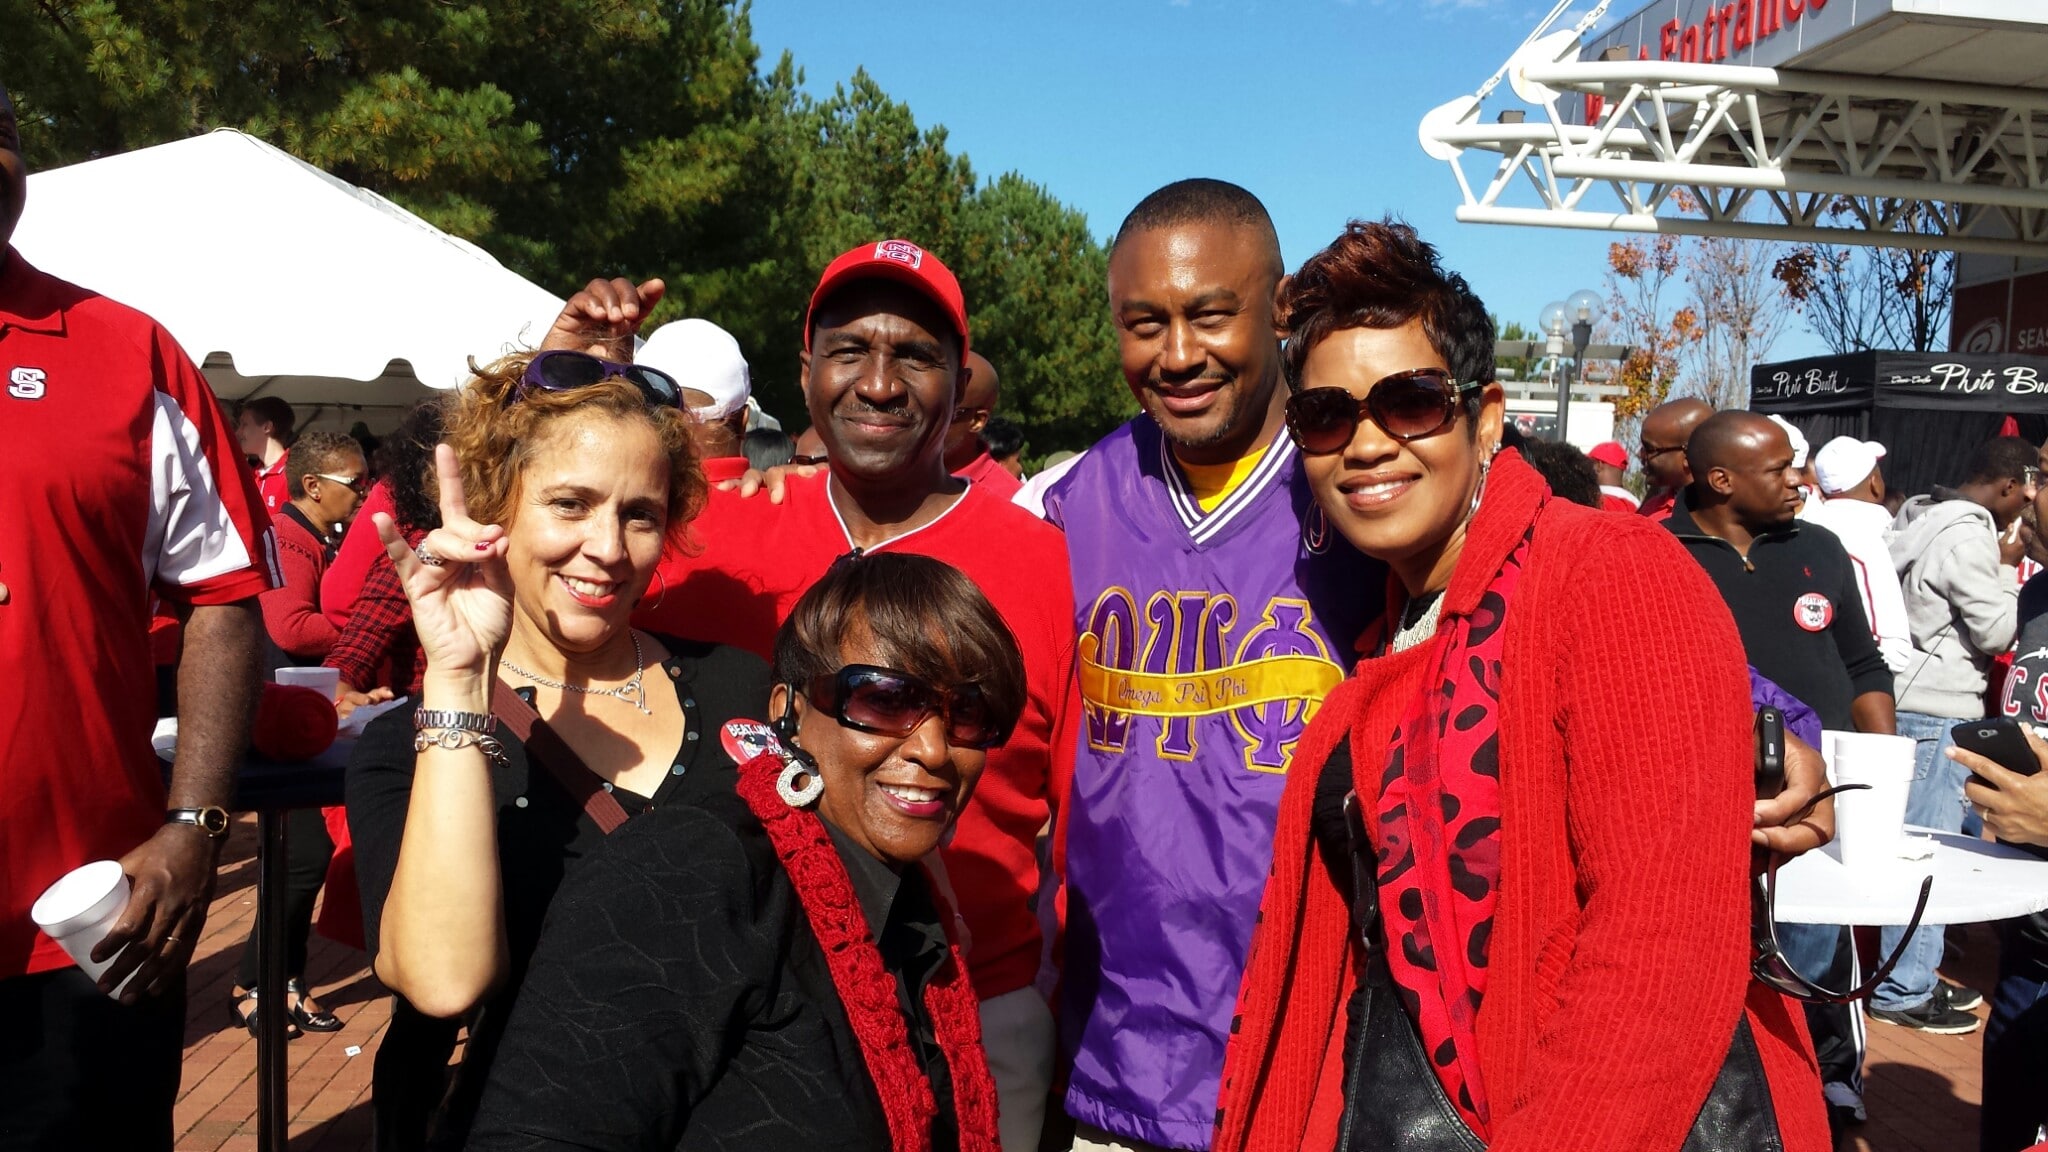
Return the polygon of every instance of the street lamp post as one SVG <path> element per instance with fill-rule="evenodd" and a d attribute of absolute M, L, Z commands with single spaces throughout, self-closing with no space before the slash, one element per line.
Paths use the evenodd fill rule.
<path fill-rule="evenodd" d="M 1565 338 L 1569 331 L 1572 354 L 1566 369 L 1558 374 L 1556 432 L 1558 442 L 1567 442 L 1569 404 L 1571 387 L 1581 379 L 1584 353 L 1591 340 L 1593 320 L 1604 302 L 1598 293 L 1586 288 L 1573 293 L 1564 301 L 1550 303 L 1543 309 L 1540 320 L 1547 337 L 1546 353 L 1554 358 L 1561 358 L 1565 349 Z"/>

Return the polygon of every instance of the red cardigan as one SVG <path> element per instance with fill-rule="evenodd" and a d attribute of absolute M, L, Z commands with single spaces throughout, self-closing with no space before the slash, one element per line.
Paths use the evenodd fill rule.
<path fill-rule="evenodd" d="M 326 564 L 324 545 L 289 512 L 281 511 L 273 519 L 279 567 L 285 580 L 282 585 L 259 595 L 259 606 L 269 638 L 288 655 L 299 660 L 322 660 L 337 639 L 338 630 L 319 610 L 319 591 Z"/>
<path fill-rule="evenodd" d="M 1492 1105 L 1492 1151 L 1650 1152 L 1679 1149 L 1728 1051 L 1738 1017 L 1746 1010 L 1766 1069 L 1787 1152 L 1823 1152 L 1830 1147 L 1817 1069 L 1798 1006 L 1748 979 L 1748 872 L 1753 746 L 1744 653 L 1729 612 L 1701 570 L 1657 523 L 1548 500 L 1542 480 L 1512 452 L 1499 457 L 1446 595 L 1446 612 L 1469 611 L 1533 521 L 1534 533 L 1520 585 L 1508 611 L 1501 694 L 1501 873 L 1485 998 L 1477 1022 L 1481 1074 Z M 1388 737 L 1433 659 L 1414 659 L 1412 652 L 1364 661 L 1326 701 L 1298 747 L 1278 818 L 1274 868 L 1241 990 L 1237 1026 L 1227 1055 L 1214 1152 L 1331 1147 L 1340 1111 L 1344 1006 L 1352 985 L 1347 911 L 1313 848 L 1309 820 L 1319 770 L 1338 740 L 1350 738 L 1360 794 L 1375 795 Z"/>

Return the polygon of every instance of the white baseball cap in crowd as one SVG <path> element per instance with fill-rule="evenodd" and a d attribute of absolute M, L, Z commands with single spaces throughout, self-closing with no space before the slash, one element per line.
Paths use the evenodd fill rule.
<path fill-rule="evenodd" d="M 1864 441 L 1848 436 L 1839 436 L 1824 444 L 1814 457 L 1814 465 L 1820 488 L 1825 495 L 1832 495 L 1856 486 L 1872 474 L 1879 460 L 1887 454 L 1885 447 L 1874 441 Z"/>
<path fill-rule="evenodd" d="M 1784 417 L 1774 414 L 1767 417 L 1774 423 L 1779 425 L 1786 433 L 1793 451 L 1792 467 L 1797 468 L 1805 468 L 1809 455 L 1809 443 L 1801 430 Z"/>
<path fill-rule="evenodd" d="M 719 326 L 700 318 L 688 318 L 664 324 L 647 337 L 635 355 L 636 362 L 672 375 L 684 391 L 684 400 L 691 413 L 704 421 L 720 421 L 743 409 L 750 395 L 750 369 L 735 338 Z"/>

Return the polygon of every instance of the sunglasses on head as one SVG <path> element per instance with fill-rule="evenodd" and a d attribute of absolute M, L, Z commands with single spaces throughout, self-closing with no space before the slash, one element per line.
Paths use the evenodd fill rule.
<path fill-rule="evenodd" d="M 1868 998 L 1890 974 L 1911 942 L 1928 902 L 1933 876 L 1923 878 L 1910 924 L 1901 931 L 1897 948 L 1860 985 L 1845 991 L 1835 991 L 1815 983 L 1798 972 L 1783 955 L 1776 933 L 1775 901 L 1777 871 L 1784 858 L 1773 853 L 1764 873 L 1752 881 L 1752 975 L 1760 982 L 1785 995 L 1803 1002 L 1844 1004 Z M 1867 784 L 1846 784 L 1828 788 L 1818 793 L 1793 820 L 1803 819 L 1821 800 L 1848 790 L 1869 789 Z"/>
<path fill-rule="evenodd" d="M 830 714 L 842 725 L 864 732 L 893 737 L 907 737 L 932 714 L 942 715 L 948 741 L 951 746 L 986 750 L 1000 745 L 1009 735 L 998 726 L 990 705 L 979 686 L 972 683 L 942 690 L 911 674 L 874 665 L 850 664 L 833 673 L 813 678 L 806 693 L 813 703 Z"/>
<path fill-rule="evenodd" d="M 608 360 L 573 350 L 549 350 L 538 354 L 529 362 L 518 383 L 505 402 L 508 407 L 531 391 L 564 392 L 591 386 L 613 378 L 623 379 L 637 387 L 651 406 L 682 408 L 682 390 L 674 378 L 656 369 Z"/>
<path fill-rule="evenodd" d="M 1442 369 L 1423 369 L 1388 375 L 1375 383 L 1362 401 L 1340 387 L 1308 388 L 1293 394 L 1286 404 L 1286 421 L 1290 434 L 1303 454 L 1324 455 L 1341 452 L 1351 441 L 1361 420 L 1368 418 L 1393 440 L 1405 443 L 1437 434 L 1453 424 L 1461 398 L 1483 386 L 1478 382 L 1457 383 Z"/>

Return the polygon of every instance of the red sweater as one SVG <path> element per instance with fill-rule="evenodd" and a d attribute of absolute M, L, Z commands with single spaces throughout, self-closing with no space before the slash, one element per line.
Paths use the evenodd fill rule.
<path fill-rule="evenodd" d="M 930 556 L 958 567 L 982 590 L 1019 640 L 1029 694 L 1023 716 L 1007 743 L 990 754 L 984 772 L 943 859 L 972 936 L 968 965 L 977 993 L 985 999 L 1033 984 L 1044 937 L 1029 905 L 1040 885 L 1035 839 L 1050 816 L 1054 782 L 1070 778 L 1078 734 L 1079 697 L 1073 676 L 1074 610 L 1064 536 L 1038 518 L 973 484 L 954 506 L 933 523 L 877 547 Z M 830 497 L 829 476 L 790 479 L 783 505 L 714 489 L 702 515 L 689 526 L 689 556 L 671 552 L 634 620 L 638 627 L 679 637 L 733 644 L 771 659 L 775 631 L 800 596 L 852 545 Z"/>
<path fill-rule="evenodd" d="M 1491 1152 L 1669 1152 L 1680 1147 L 1728 1052 L 1738 1017 L 1746 1011 L 1768 1076 L 1787 1152 L 1823 1152 L 1830 1146 L 1815 1062 L 1797 1005 L 1748 979 L 1748 872 L 1753 747 L 1744 653 L 1729 613 L 1699 569 L 1653 520 L 1616 517 L 1553 499 L 1536 512 L 1543 481 L 1512 453 L 1497 462 L 1446 596 L 1446 613 L 1471 610 L 1503 560 L 1534 522 L 1528 561 L 1507 617 L 1500 712 L 1501 872 L 1485 997 L 1477 1021 L 1480 1069 L 1492 1107 Z M 1348 913 L 1311 843 L 1310 814 L 1320 767 L 1338 740 L 1350 738 L 1360 794 L 1376 795 L 1388 738 L 1433 661 L 1431 645 L 1365 662 L 1327 701 L 1299 745 L 1277 824 L 1274 867 L 1241 991 L 1237 1027 L 1226 1062 L 1214 1152 L 1330 1147 L 1342 1105 L 1344 1005 L 1352 987 Z M 1642 708 L 1641 685 L 1657 685 L 1658 708 Z"/>
<path fill-rule="evenodd" d="M 372 519 L 375 513 L 395 515 L 395 504 L 388 481 L 380 480 L 371 488 L 354 515 L 336 553 L 321 580 L 319 598 L 322 612 L 338 630 L 346 627 L 371 570 L 379 560 L 386 559 L 386 551 Z"/>
<path fill-rule="evenodd" d="M 265 626 L 273 642 L 288 655 L 299 660 L 322 660 L 335 642 L 339 630 L 319 611 L 319 590 L 326 565 L 325 546 L 295 515 L 289 505 L 273 519 L 279 566 L 285 580 L 282 586 L 260 594 L 259 603 Z"/>

